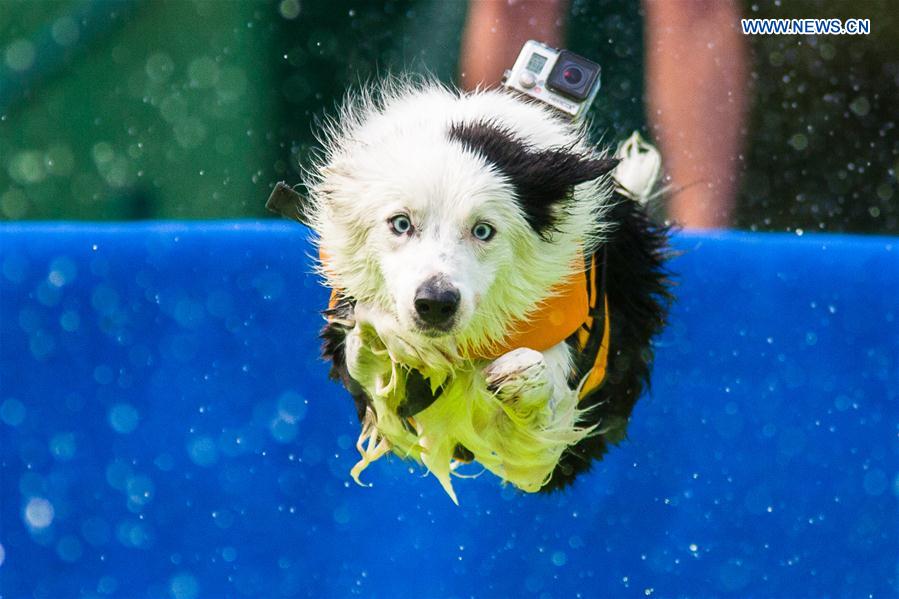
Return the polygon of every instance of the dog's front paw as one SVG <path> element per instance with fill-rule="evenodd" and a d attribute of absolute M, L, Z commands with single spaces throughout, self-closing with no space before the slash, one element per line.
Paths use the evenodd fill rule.
<path fill-rule="evenodd" d="M 384 374 L 390 367 L 390 361 L 386 354 L 379 355 L 372 350 L 381 345 L 376 333 L 369 327 L 359 324 L 347 333 L 344 346 L 348 371 L 351 377 L 367 389 L 373 387 L 377 377 Z"/>
<path fill-rule="evenodd" d="M 528 411 L 543 407 L 551 399 L 552 387 L 548 374 L 546 361 L 540 352 L 527 348 L 520 348 L 502 355 L 485 368 L 484 372 L 487 388 L 505 403 L 515 408 Z"/>

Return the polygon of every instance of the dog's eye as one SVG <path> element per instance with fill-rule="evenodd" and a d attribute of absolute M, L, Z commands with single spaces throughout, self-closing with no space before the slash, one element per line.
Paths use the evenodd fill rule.
<path fill-rule="evenodd" d="M 401 214 L 393 217 L 388 221 L 393 232 L 397 235 L 403 235 L 411 232 L 412 228 L 412 223 L 408 216 Z"/>
<path fill-rule="evenodd" d="M 483 241 L 489 241 L 495 235 L 495 229 L 489 224 L 481 222 L 476 224 L 472 229 L 472 235 L 477 239 Z"/>

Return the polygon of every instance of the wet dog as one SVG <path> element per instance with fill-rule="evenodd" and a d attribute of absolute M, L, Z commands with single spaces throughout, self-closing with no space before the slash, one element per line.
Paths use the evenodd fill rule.
<path fill-rule="evenodd" d="M 352 472 L 355 479 L 370 462 L 389 452 L 424 463 L 455 501 L 451 478 L 459 465 L 473 460 L 506 481 L 527 492 L 561 488 L 624 437 L 631 411 L 648 381 L 653 354 L 651 341 L 663 326 L 670 297 L 664 266 L 668 230 L 648 219 L 644 205 L 659 172 L 658 153 L 635 135 L 613 155 L 593 149 L 584 127 L 572 124 L 548 107 L 500 90 L 464 93 L 433 83 L 394 79 L 351 96 L 323 129 L 323 155 L 311 167 L 301 217 L 315 232 L 321 259 L 319 271 L 333 292 L 324 333 L 324 353 L 355 400 L 362 430 L 357 446 L 362 458 Z"/>

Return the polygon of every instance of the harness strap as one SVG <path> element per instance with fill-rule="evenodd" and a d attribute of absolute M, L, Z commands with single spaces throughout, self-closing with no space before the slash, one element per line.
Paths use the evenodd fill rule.
<path fill-rule="evenodd" d="M 589 316 L 571 341 L 581 351 L 571 380 L 573 384 L 581 383 L 578 400 L 582 400 L 601 387 L 606 378 L 610 346 L 611 318 L 606 287 L 607 256 L 605 247 L 602 251 L 601 264 L 599 270 L 592 260 L 586 264 L 589 273 L 587 282 L 589 309 Z M 597 290 L 596 271 L 600 271 L 600 282 Z"/>
<path fill-rule="evenodd" d="M 586 380 L 583 385 L 579 394 L 579 400 L 582 400 L 593 391 L 599 388 L 605 380 L 607 370 L 608 358 L 610 343 L 610 321 L 607 295 L 603 294 L 604 317 L 603 320 L 603 331 L 602 338 L 596 360 L 592 367 Z"/>

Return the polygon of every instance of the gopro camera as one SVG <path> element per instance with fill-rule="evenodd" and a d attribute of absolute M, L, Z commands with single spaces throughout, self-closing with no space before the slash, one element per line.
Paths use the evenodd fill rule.
<path fill-rule="evenodd" d="M 505 72 L 503 82 L 504 87 L 537 99 L 567 114 L 574 120 L 579 120 L 584 116 L 592 103 L 600 87 L 600 65 L 567 50 L 558 50 L 536 41 L 530 39 L 524 45 L 512 69 Z"/>

